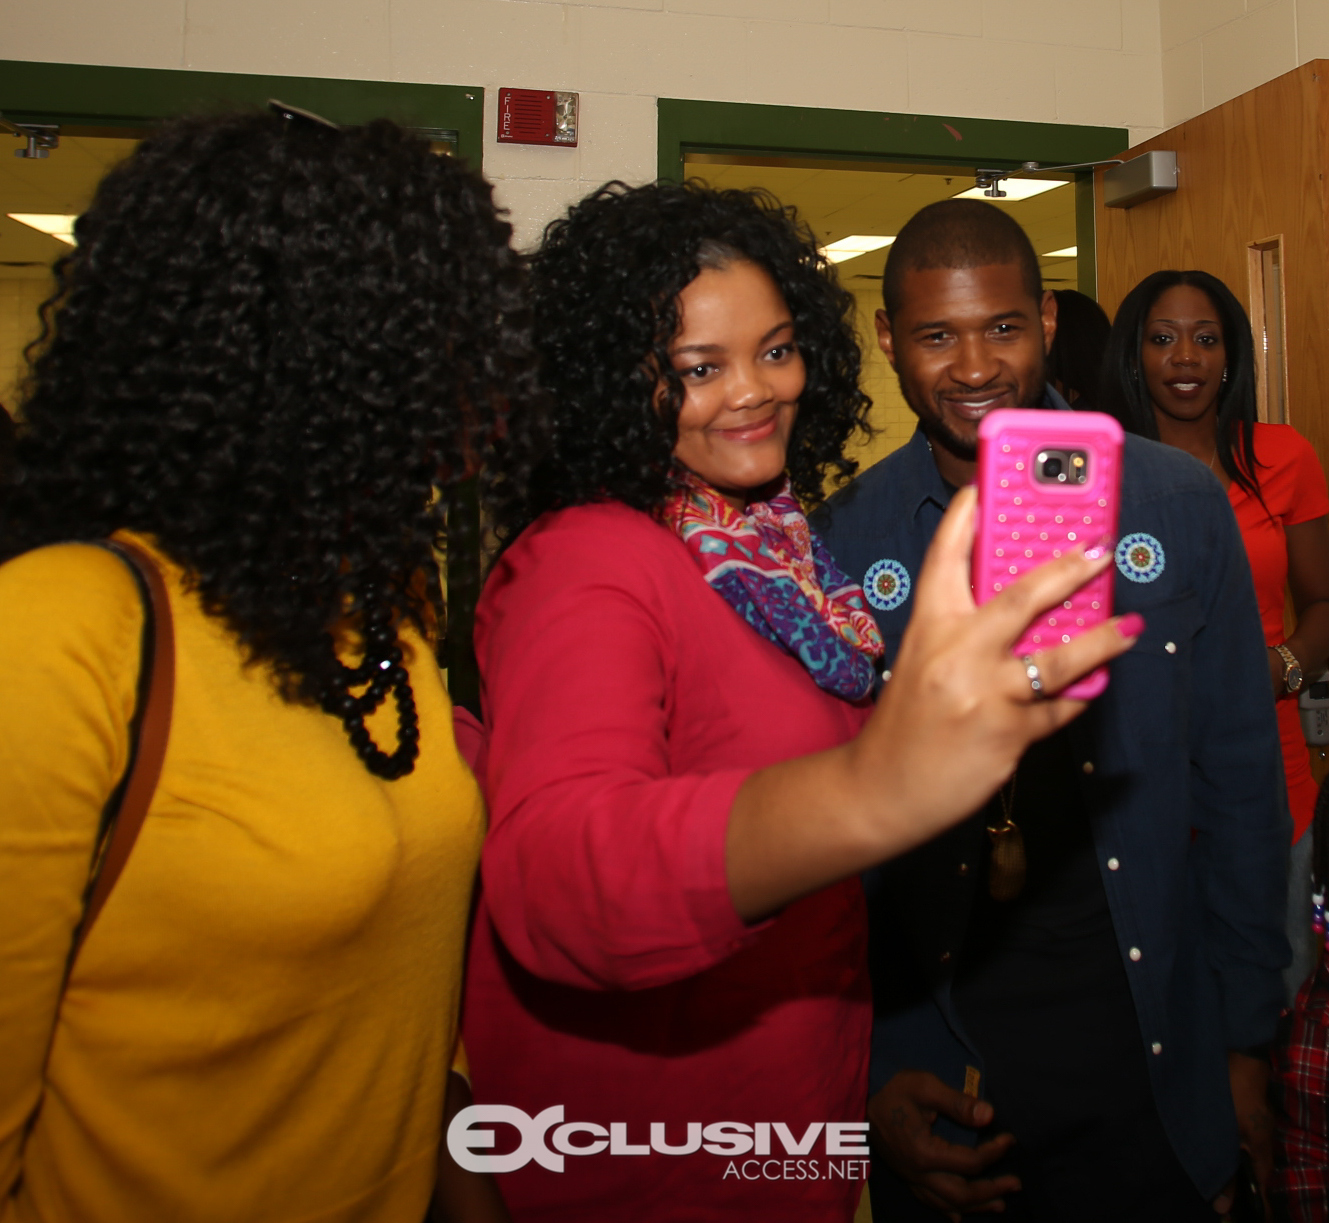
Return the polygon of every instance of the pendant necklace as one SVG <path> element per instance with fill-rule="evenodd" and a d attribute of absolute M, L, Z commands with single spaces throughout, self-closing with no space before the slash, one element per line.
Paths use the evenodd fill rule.
<path fill-rule="evenodd" d="M 991 847 L 988 875 L 989 894 L 994 901 L 1005 902 L 1015 899 L 1022 890 L 1026 879 L 1027 864 L 1022 832 L 1012 817 L 1019 768 L 998 792 L 1003 817 L 1000 824 L 987 826 Z"/>

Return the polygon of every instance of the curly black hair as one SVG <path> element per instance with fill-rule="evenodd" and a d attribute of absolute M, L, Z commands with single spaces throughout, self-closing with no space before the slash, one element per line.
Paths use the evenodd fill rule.
<path fill-rule="evenodd" d="M 854 330 L 854 298 L 842 288 L 796 211 L 761 191 L 717 190 L 693 180 L 631 188 L 620 182 L 606 184 L 547 227 L 542 246 L 532 259 L 531 286 L 542 381 L 550 395 L 552 442 L 531 480 L 531 499 L 518 526 L 546 510 L 613 498 L 644 511 L 658 510 L 672 486 L 678 415 L 685 392 L 667 349 L 680 324 L 678 294 L 706 267 L 739 257 L 768 272 L 790 309 L 807 376 L 789 446 L 788 467 L 794 492 L 809 506 L 822 501 L 826 479 L 843 483 L 858 467 L 843 455 L 844 444 L 856 430 L 868 431 L 869 399 L 859 390 L 860 352 Z"/>
<path fill-rule="evenodd" d="M 11 470 L 0 479 L 0 559 L 55 541 L 96 539 L 121 528 L 148 534 L 183 568 L 207 610 L 233 628 L 251 661 L 268 663 L 287 700 L 317 700 L 337 672 L 333 641 L 339 625 L 369 607 L 427 622 L 422 574 L 432 572 L 451 490 L 475 470 L 492 510 L 526 500 L 526 482 L 541 426 L 523 266 L 483 179 L 388 120 L 351 130 L 262 112 L 184 119 L 162 128 L 108 174 L 75 229 L 77 247 L 55 266 L 56 290 L 42 308 L 43 333 L 34 345 Z M 476 547 L 453 530 L 451 548 Z"/>

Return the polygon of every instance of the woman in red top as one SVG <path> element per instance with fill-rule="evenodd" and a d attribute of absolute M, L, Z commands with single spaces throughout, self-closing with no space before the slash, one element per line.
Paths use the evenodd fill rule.
<path fill-rule="evenodd" d="M 841 448 L 865 417 L 851 297 L 837 286 L 808 233 L 772 201 L 750 194 L 662 184 L 631 190 L 614 183 L 550 228 L 533 268 L 534 306 L 553 418 L 552 448 L 535 473 L 526 526 L 491 574 L 476 615 L 488 756 L 481 768 L 492 812 L 462 1020 L 477 1104 L 522 1110 L 473 1114 L 472 1149 L 510 1155 L 500 1183 L 515 1220 L 749 1220 L 771 1223 L 851 1219 L 866 1170 L 866 1066 L 871 1015 L 859 870 L 956 824 L 996 790 L 1027 745 L 1084 706 L 1039 696 L 1126 647 L 1138 623 L 1108 625 L 1027 665 L 1009 655 L 1021 627 L 1104 565 L 1084 552 L 1047 566 L 1011 601 L 973 609 L 966 568 L 973 495 L 960 495 L 917 585 L 917 612 L 884 695 L 872 708 L 880 641 L 862 597 L 811 534 L 797 498 L 817 501 L 828 473 L 850 474 Z M 535 1117 L 520 1142 L 509 1121 Z"/>
<path fill-rule="evenodd" d="M 1292 426 L 1257 423 L 1254 360 L 1250 325 L 1245 311 L 1223 282 L 1203 271 L 1161 271 L 1146 278 L 1126 297 L 1117 313 L 1105 363 L 1104 409 L 1115 413 L 1126 428 L 1185 450 L 1207 465 L 1227 488 L 1250 562 L 1268 648 L 1271 686 L 1278 716 L 1293 829 L 1288 931 L 1295 958 L 1287 974 L 1289 1002 L 1314 966 L 1316 953 L 1310 935 L 1310 827 L 1317 793 L 1298 713 L 1296 692 L 1324 670 L 1329 651 L 1329 501 L 1324 473 L 1311 445 Z M 1296 613 L 1295 628 L 1285 635 L 1284 606 L 1289 587 Z"/>

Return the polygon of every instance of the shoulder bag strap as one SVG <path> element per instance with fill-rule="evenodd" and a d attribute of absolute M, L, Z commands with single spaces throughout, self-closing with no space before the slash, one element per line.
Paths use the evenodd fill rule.
<path fill-rule="evenodd" d="M 112 795 L 102 819 L 103 832 L 81 923 L 76 933 L 69 961 L 73 962 L 127 862 L 145 818 L 157 786 L 169 736 L 173 706 L 175 667 L 173 622 L 166 588 L 157 565 L 144 550 L 127 541 L 103 540 L 99 545 L 117 554 L 129 566 L 143 595 L 145 622 L 136 714 L 131 731 L 130 755 L 123 780 Z"/>

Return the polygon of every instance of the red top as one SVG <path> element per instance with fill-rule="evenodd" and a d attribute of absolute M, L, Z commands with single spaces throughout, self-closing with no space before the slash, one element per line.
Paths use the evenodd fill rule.
<path fill-rule="evenodd" d="M 1250 563 L 1267 646 L 1284 642 L 1284 599 L 1288 569 L 1286 527 L 1329 515 L 1329 499 L 1324 472 L 1310 443 L 1289 425 L 1255 424 L 1256 472 L 1265 505 L 1232 482 L 1229 494 Z M 1277 709 L 1295 838 L 1299 838 L 1311 822 L 1316 794 L 1295 697 L 1278 700 Z"/>
<path fill-rule="evenodd" d="M 856 878 L 795 902 L 773 920 L 747 927 L 734 911 L 726 882 L 724 841 L 733 796 L 750 771 L 848 741 L 869 712 L 821 691 L 796 660 L 758 635 L 707 585 L 681 541 L 646 515 L 613 502 L 565 510 L 539 519 L 504 555 L 487 584 L 477 612 L 476 642 L 485 695 L 491 829 L 482 864 L 483 893 L 471 946 L 463 1024 L 476 1102 L 514 1105 L 531 1115 L 562 1104 L 565 1120 L 615 1129 L 615 1147 L 654 1145 L 692 1146 L 689 1128 L 731 1121 L 754 1128 L 750 1153 L 567 1155 L 561 1174 L 532 1163 L 499 1179 L 515 1220 L 674 1222 L 684 1206 L 689 1220 L 851 1220 L 865 1159 L 829 1152 L 824 1130 L 803 1155 L 788 1155 L 779 1124 L 795 1145 L 812 1124 L 863 1120 L 871 1017 L 864 900 Z M 516 1146 L 514 1130 L 497 1125 L 498 1153 Z M 594 1130 L 567 1139 L 580 1147 L 595 1142 Z"/>

